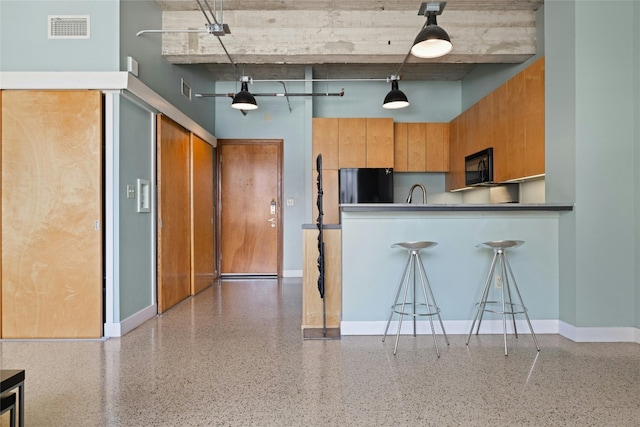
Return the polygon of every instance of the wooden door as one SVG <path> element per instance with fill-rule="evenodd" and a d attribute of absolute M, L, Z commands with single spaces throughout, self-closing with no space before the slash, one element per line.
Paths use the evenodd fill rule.
<path fill-rule="evenodd" d="M 98 91 L 3 91 L 2 107 L 2 338 L 99 338 L 103 335 L 102 208 L 103 193 L 102 182 L 102 94 Z"/>
<path fill-rule="evenodd" d="M 219 237 L 220 243 L 219 262 L 221 275 L 281 275 L 282 244 L 281 185 L 282 167 L 282 140 L 218 140 L 218 181 Z"/>
<path fill-rule="evenodd" d="M 191 251 L 190 226 L 189 144 L 190 136 L 188 131 L 167 117 L 159 114 L 157 122 L 158 128 L 157 135 L 158 142 L 157 147 L 158 239 L 158 313 L 164 312 L 189 296 L 191 292 L 190 278 L 191 274 L 190 249 Z"/>
<path fill-rule="evenodd" d="M 215 270 L 214 239 L 214 176 L 213 172 L 214 166 L 214 150 L 212 146 L 197 136 L 192 134 L 191 139 L 191 195 L 192 199 L 191 262 L 191 294 L 196 294 L 212 284 L 216 274 Z"/>

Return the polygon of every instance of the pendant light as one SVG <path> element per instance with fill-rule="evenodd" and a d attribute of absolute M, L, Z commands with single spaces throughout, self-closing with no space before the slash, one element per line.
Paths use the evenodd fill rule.
<path fill-rule="evenodd" d="M 231 106 L 232 108 L 245 111 L 250 110 L 254 110 L 258 108 L 258 106 L 254 96 L 248 91 L 248 85 L 249 77 L 242 77 L 241 82 L 241 91 L 236 94 L 233 99 Z"/>
<path fill-rule="evenodd" d="M 391 91 L 387 94 L 384 100 L 383 104 L 383 108 L 388 109 L 399 109 L 404 108 L 409 106 L 410 104 L 407 97 L 399 88 L 398 81 L 400 76 L 396 75 L 391 75 L 386 81 L 391 81 L 392 87 Z"/>
<path fill-rule="evenodd" d="M 453 46 L 447 33 L 444 29 L 437 25 L 436 16 L 441 14 L 447 2 L 434 2 L 432 3 L 423 3 L 418 13 L 420 15 L 427 14 L 427 20 L 426 24 L 417 36 L 411 49 L 411 54 L 420 58 L 435 58 L 443 56 L 447 54 L 452 50 Z"/>

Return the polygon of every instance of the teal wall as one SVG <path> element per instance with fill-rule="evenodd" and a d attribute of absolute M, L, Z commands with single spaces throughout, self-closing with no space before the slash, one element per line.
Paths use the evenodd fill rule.
<path fill-rule="evenodd" d="M 604 13 L 600 2 L 547 0 L 541 12 L 544 24 L 543 36 L 546 66 L 546 202 L 575 202 L 575 211 L 560 215 L 558 234 L 559 278 L 559 318 L 575 326 L 640 326 L 640 231 L 640 193 L 636 170 L 640 164 L 640 93 L 640 3 L 631 0 L 608 1 Z M 134 36 L 138 30 L 160 28 L 160 12 L 154 1 L 0 1 L 0 71 L 125 71 L 129 54 L 140 62 L 140 80 L 220 138 L 282 138 L 285 142 L 284 198 L 294 197 L 297 205 L 285 208 L 284 270 L 301 270 L 301 224 L 311 222 L 311 117 L 392 117 L 397 121 L 448 121 L 516 72 L 518 67 L 480 66 L 462 82 L 399 82 L 413 104 L 409 109 L 389 112 L 379 106 L 390 85 L 384 82 L 331 84 L 330 90 L 346 89 L 345 98 L 291 98 L 291 113 L 284 98 L 259 98 L 260 109 L 245 116 L 229 108 L 230 99 L 222 98 L 186 101 L 179 92 L 181 77 L 188 81 L 194 92 L 237 91 L 237 82 L 211 82 L 201 66 L 172 66 L 161 58 L 161 35 Z M 92 16 L 90 40 L 46 40 L 46 16 L 50 14 L 88 14 Z M 121 106 L 121 153 L 128 153 L 127 161 L 147 163 L 149 154 L 137 145 L 138 137 L 129 138 L 148 124 L 148 117 L 124 101 Z M 121 283 L 119 299 L 133 302 L 120 307 L 120 319 L 124 318 L 149 296 L 144 292 L 128 295 L 128 285 Z M 607 27 L 618 44 L 614 45 L 593 33 L 594 22 Z M 290 85 L 289 90 L 326 90 L 326 83 Z M 123 266 L 121 281 L 138 280 L 134 266 Z M 278 84 L 270 87 L 260 86 L 260 91 L 280 91 Z M 120 178 L 127 181 L 135 172 L 128 169 Z M 125 118 L 122 111 L 133 113 Z"/>
<path fill-rule="evenodd" d="M 154 0 L 122 0 L 120 8 L 119 59 L 119 68 L 122 72 L 127 70 L 127 57 L 130 56 L 139 62 L 139 73 L 138 78 L 177 108 L 182 111 L 212 134 L 216 134 L 214 126 L 215 106 L 204 99 L 192 96 L 191 101 L 181 94 L 181 78 L 192 88 L 192 94 L 209 92 L 213 91 L 214 83 L 203 65 L 173 65 L 162 57 L 162 35 L 158 33 L 146 33 L 136 37 L 138 31 L 160 29 L 162 25 L 162 13 Z"/>
<path fill-rule="evenodd" d="M 290 105 L 284 97 L 256 97 L 260 109 L 249 112 L 244 116 L 239 112 L 230 108 L 231 101 L 228 97 L 208 98 L 209 102 L 216 105 L 216 138 L 275 138 L 284 140 L 284 156 L 283 191 L 284 199 L 295 198 L 295 206 L 284 206 L 284 231 L 283 270 L 302 271 L 302 248 L 301 225 L 316 221 L 312 216 L 312 186 L 315 179 L 312 168 L 313 163 L 311 151 L 311 117 L 391 117 L 396 121 L 449 121 L 460 113 L 460 82 L 401 82 L 401 88 L 408 96 L 412 106 L 403 110 L 390 111 L 382 108 L 384 98 L 391 86 L 383 81 L 368 82 L 317 82 L 313 83 L 293 82 L 287 83 L 288 92 L 339 92 L 343 87 L 346 94 L 342 97 L 290 97 Z M 261 83 L 257 82 L 248 86 L 251 93 L 283 92 L 282 85 L 274 82 Z M 235 92 L 239 90 L 239 82 L 217 82 L 214 93 Z M 443 191 L 444 183 L 443 174 L 439 174 L 441 179 L 434 177 L 429 182 L 441 182 Z"/>
<path fill-rule="evenodd" d="M 152 113 L 123 96 L 116 96 L 119 116 L 119 135 L 115 143 L 119 186 L 118 197 L 118 220 L 119 273 L 118 277 L 119 285 L 114 292 L 114 300 L 120 303 L 114 305 L 114 319 L 123 320 L 154 303 L 152 292 L 155 281 L 152 275 L 155 256 L 149 243 L 153 241 L 153 232 L 154 222 L 151 213 L 137 213 L 137 198 L 127 199 L 126 185 L 135 185 L 138 178 L 153 182 L 152 169 L 156 164 L 152 160 L 154 119 Z"/>
<path fill-rule="evenodd" d="M 516 239 L 526 241 L 523 246 L 507 251 L 510 264 L 531 318 L 537 320 L 558 319 L 558 271 L 556 243 L 558 212 L 506 212 L 343 212 L 342 246 L 343 273 L 342 278 L 342 320 L 346 322 L 367 322 L 386 321 L 407 261 L 407 251 L 391 248 L 392 243 L 422 240 L 438 242 L 437 246 L 420 252 L 443 320 L 469 320 L 473 318 L 475 308 L 492 261 L 493 251 L 476 247 L 481 242 L 499 239 Z M 486 319 L 499 318 L 487 315 Z"/>
<path fill-rule="evenodd" d="M 213 83 L 204 67 L 196 65 L 184 66 L 171 64 L 162 57 L 162 36 L 158 34 L 147 34 L 137 37 L 136 33 L 143 29 L 161 29 L 161 11 L 154 0 L 95 0 L 91 1 L 57 0 L 36 1 L 0 0 L 0 71 L 127 71 L 127 57 L 131 56 L 139 62 L 139 79 L 157 93 L 214 135 L 214 110 L 200 98 L 192 97 L 191 102 L 180 93 L 182 78 L 191 86 L 193 93 L 212 91 Z M 78 40 L 48 40 L 47 35 L 47 15 L 90 15 L 90 38 Z"/>
<path fill-rule="evenodd" d="M 526 62 L 519 64 L 481 64 L 477 66 L 464 78 L 462 86 L 462 112 L 469 108 L 481 99 L 499 87 L 505 82 L 541 57 L 545 55 L 545 38 L 544 33 L 545 25 L 544 4 L 536 13 L 536 54 Z"/>
<path fill-rule="evenodd" d="M 101 1 L 39 1 L 1 0 L 0 5 L 0 71 L 119 71 L 118 44 L 113 42 L 118 39 L 119 17 L 120 4 L 117 0 Z M 90 15 L 90 39 L 72 40 L 48 40 L 48 15 L 66 15 Z"/>
<path fill-rule="evenodd" d="M 547 122 L 546 126 L 547 192 L 548 201 L 575 201 L 575 210 L 561 218 L 559 231 L 560 267 L 560 319 L 570 324 L 581 327 L 609 327 L 638 325 L 638 294 L 640 287 L 638 272 L 638 185 L 635 172 L 638 166 L 638 82 L 639 3 L 631 1 L 610 1 L 604 14 L 600 3 L 593 2 L 546 1 L 545 8 Z M 594 30 L 594 22 L 607 28 L 611 35 L 607 38 L 599 37 Z"/>

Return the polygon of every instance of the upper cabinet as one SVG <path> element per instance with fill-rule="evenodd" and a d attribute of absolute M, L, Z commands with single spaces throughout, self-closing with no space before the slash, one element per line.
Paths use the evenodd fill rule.
<path fill-rule="evenodd" d="M 315 162 L 318 154 L 322 154 L 322 165 L 323 169 L 338 169 L 338 134 L 339 130 L 338 123 L 339 119 L 335 118 L 318 118 L 313 119 L 312 130 L 312 152 L 315 171 Z"/>
<path fill-rule="evenodd" d="M 541 58 L 510 79 L 504 84 L 472 106 L 450 123 L 450 173 L 446 181 L 446 186 L 449 191 L 464 187 L 464 157 L 489 147 L 494 148 L 494 179 L 498 182 L 512 181 L 545 173 L 544 147 L 545 143 L 544 130 L 545 126 L 544 109 L 544 58 Z"/>
<path fill-rule="evenodd" d="M 318 211 L 315 201 L 317 193 L 316 183 L 316 159 L 318 154 L 322 154 L 323 189 L 323 200 L 324 222 L 328 224 L 339 223 L 339 194 L 338 169 L 343 168 L 392 168 L 394 164 L 394 136 L 393 119 L 389 118 L 313 118 L 312 138 L 313 172 L 314 192 L 312 201 L 313 209 L 313 218 L 317 217 Z"/>
<path fill-rule="evenodd" d="M 399 172 L 445 172 L 449 170 L 449 123 L 394 123 L 394 171 Z"/>
<path fill-rule="evenodd" d="M 365 168 L 393 167 L 393 158 L 394 154 L 393 145 L 393 119 L 389 118 L 339 118 L 338 123 L 338 168 Z"/>
<path fill-rule="evenodd" d="M 318 154 L 322 153 L 323 163 L 323 169 L 393 167 L 394 148 L 393 119 L 389 118 L 313 118 L 313 159 L 314 163 Z"/>
<path fill-rule="evenodd" d="M 392 118 L 366 118 L 366 167 L 371 168 L 392 168 L 394 165 L 394 126 Z"/>

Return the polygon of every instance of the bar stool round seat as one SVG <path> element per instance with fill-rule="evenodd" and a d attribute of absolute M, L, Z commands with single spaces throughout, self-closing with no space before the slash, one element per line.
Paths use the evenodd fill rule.
<path fill-rule="evenodd" d="M 440 309 L 437 305 L 420 255 L 420 250 L 435 246 L 438 242 L 424 241 L 397 242 L 390 247 L 406 250 L 408 254 L 408 258 L 396 294 L 382 340 L 384 342 L 388 332 L 390 324 L 395 314 L 399 315 L 395 344 L 393 354 L 396 355 L 404 315 L 413 318 L 413 336 L 416 336 L 416 321 L 418 317 L 428 317 L 437 355 L 440 357 L 435 327 L 433 321 L 433 316 L 437 317 L 447 346 L 449 342 L 440 314 Z"/>
<path fill-rule="evenodd" d="M 511 315 L 514 335 L 518 338 L 515 316 L 517 314 L 523 314 L 532 336 L 536 349 L 540 351 L 537 340 L 518 286 L 514 276 L 506 254 L 506 249 L 519 247 L 525 241 L 517 240 L 495 240 L 481 243 L 476 246 L 493 250 L 494 254 L 488 274 L 483 287 L 481 299 L 477 304 L 477 309 L 466 342 L 467 346 L 477 321 L 476 335 L 479 334 L 480 326 L 485 312 L 502 315 L 504 347 L 505 356 L 508 356 L 507 341 L 507 318 Z M 497 291 L 493 293 L 496 299 L 488 300 L 493 282 Z"/>

